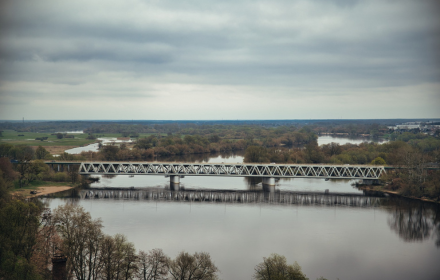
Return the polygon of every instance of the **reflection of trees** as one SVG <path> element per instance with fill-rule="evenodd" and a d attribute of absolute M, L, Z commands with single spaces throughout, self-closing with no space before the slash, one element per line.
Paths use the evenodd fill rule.
<path fill-rule="evenodd" d="M 391 215 L 388 220 L 388 223 L 391 229 L 397 233 L 404 241 L 413 242 L 422 241 L 432 236 L 436 238 L 436 246 L 440 247 L 440 207 L 437 205 L 425 203 L 417 201 L 410 201 L 403 199 L 391 198 L 384 203 L 384 205 L 389 207 L 388 210 Z"/>
<path fill-rule="evenodd" d="M 249 191 L 250 190 L 258 190 L 262 188 L 262 186 L 260 185 L 258 185 L 262 183 L 262 178 L 260 177 L 244 177 L 244 179 L 247 185 Z"/>
<path fill-rule="evenodd" d="M 434 223 L 435 227 L 434 229 L 434 233 L 436 236 L 436 246 L 439 247 L 440 247 L 440 211 L 438 211 L 440 209 L 436 209 L 438 210 L 435 213 Z"/>

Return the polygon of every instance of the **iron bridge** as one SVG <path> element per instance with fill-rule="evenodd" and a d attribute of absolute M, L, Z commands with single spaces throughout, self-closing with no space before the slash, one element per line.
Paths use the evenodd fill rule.
<path fill-rule="evenodd" d="M 235 164 L 225 163 L 220 164 L 210 163 L 175 163 L 153 162 L 82 162 L 80 166 L 79 173 L 83 175 L 162 175 L 174 177 L 195 176 L 217 176 L 240 177 L 293 178 L 318 178 L 341 179 L 377 179 L 386 172 L 384 166 L 358 165 L 334 165 L 312 164 L 255 164 L 239 163 Z"/>

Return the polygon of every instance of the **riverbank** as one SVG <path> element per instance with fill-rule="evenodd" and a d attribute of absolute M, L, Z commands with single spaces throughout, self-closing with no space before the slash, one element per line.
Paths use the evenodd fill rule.
<path fill-rule="evenodd" d="M 14 196 L 18 196 L 18 195 L 26 198 L 30 198 L 42 196 L 50 194 L 52 194 L 65 191 L 74 188 L 71 186 L 41 186 L 31 189 L 24 189 L 13 191 L 12 194 Z"/>

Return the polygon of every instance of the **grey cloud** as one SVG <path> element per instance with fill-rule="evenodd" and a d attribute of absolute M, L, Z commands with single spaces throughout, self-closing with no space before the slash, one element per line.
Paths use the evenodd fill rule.
<path fill-rule="evenodd" d="M 42 82 L 75 86 L 86 84 L 101 78 L 100 73 L 118 73 L 128 79 L 165 83 L 195 83 L 199 84 L 271 87 L 350 88 L 355 93 L 357 88 L 394 87 L 438 82 L 440 77 L 438 54 L 440 43 L 440 22 L 438 18 L 438 5 L 433 1 L 404 0 L 400 1 L 315 0 L 311 1 L 140 1 L 33 1 L 2 1 L 0 15 L 0 81 L 19 82 Z"/>

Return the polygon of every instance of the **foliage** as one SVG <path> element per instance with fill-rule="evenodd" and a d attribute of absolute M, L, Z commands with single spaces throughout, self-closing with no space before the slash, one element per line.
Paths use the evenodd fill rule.
<path fill-rule="evenodd" d="M 97 279 L 99 271 L 99 244 L 103 237 L 101 230 L 102 226 L 101 220 L 92 220 L 89 213 L 85 212 L 82 207 L 67 204 L 54 210 L 54 222 L 60 235 L 63 240 L 63 252 L 67 257 L 69 270 L 75 275 L 76 279 L 82 280 L 91 279 Z"/>
<path fill-rule="evenodd" d="M 244 162 L 250 162 L 265 163 L 269 162 L 268 156 L 267 153 L 267 149 L 263 147 L 259 146 L 249 146 L 246 150 L 244 158 Z"/>
<path fill-rule="evenodd" d="M 373 165 L 386 165 L 386 164 L 385 160 L 381 157 L 377 157 L 370 163 Z"/>
<path fill-rule="evenodd" d="M 210 255 L 204 252 L 191 255 L 186 252 L 181 252 L 175 259 L 170 261 L 168 265 L 170 274 L 172 279 L 177 280 L 213 280 L 218 279 L 217 275 L 218 269 L 211 260 Z"/>
<path fill-rule="evenodd" d="M 13 200 L 2 191 L 0 201 L 0 279 L 41 279 L 39 275 L 36 271 L 36 266 L 32 263 L 31 258 L 34 252 L 34 247 L 36 244 L 36 233 L 40 225 L 40 221 L 39 217 L 42 211 L 42 204 L 29 202 L 16 199 Z M 0 189 L 4 190 L 5 186 L 4 178 L 0 178 Z"/>
<path fill-rule="evenodd" d="M 44 147 L 40 146 L 39 145 L 35 152 L 35 155 L 37 159 L 44 159 L 50 155 L 50 154 Z"/>
<path fill-rule="evenodd" d="M 259 280 L 306 280 L 308 279 L 301 269 L 301 268 L 296 261 L 293 265 L 288 265 L 285 257 L 277 254 L 273 254 L 267 258 L 263 258 L 263 262 L 257 265 L 255 269 L 254 279 Z"/>

